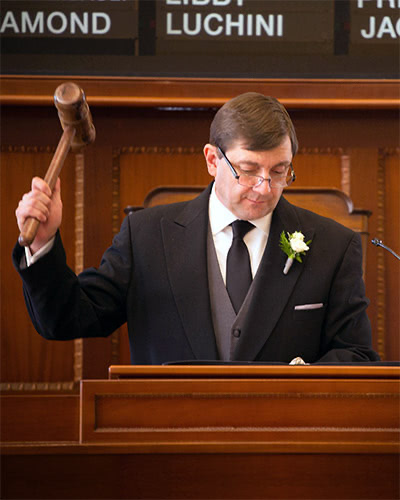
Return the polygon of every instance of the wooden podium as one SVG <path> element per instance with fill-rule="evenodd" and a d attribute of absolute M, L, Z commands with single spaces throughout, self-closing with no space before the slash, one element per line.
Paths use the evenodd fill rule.
<path fill-rule="evenodd" d="M 159 498 L 187 498 L 382 499 L 399 499 L 399 430 L 400 424 L 399 385 L 400 367 L 372 366 L 270 366 L 254 365 L 192 366 L 110 366 L 110 380 L 82 380 L 80 395 L 80 442 L 7 445 L 4 472 L 13 484 L 19 474 L 19 485 L 9 486 L 7 498 Z M 31 496 L 23 496 L 23 491 L 30 488 Z"/>

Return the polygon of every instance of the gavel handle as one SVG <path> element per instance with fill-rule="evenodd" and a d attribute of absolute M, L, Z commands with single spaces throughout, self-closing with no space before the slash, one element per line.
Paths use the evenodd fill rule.
<path fill-rule="evenodd" d="M 44 179 L 52 191 L 53 191 L 58 177 L 60 173 L 67 155 L 71 146 L 72 141 L 75 135 L 76 131 L 75 127 L 71 126 L 67 126 L 64 130 Z M 22 246 L 30 246 L 36 236 L 40 223 L 38 219 L 32 217 L 28 217 L 25 222 L 22 230 L 18 239 L 19 244 Z"/>

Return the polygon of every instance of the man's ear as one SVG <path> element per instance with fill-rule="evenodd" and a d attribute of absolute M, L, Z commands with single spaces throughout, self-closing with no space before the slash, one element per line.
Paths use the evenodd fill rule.
<path fill-rule="evenodd" d="M 216 147 L 210 144 L 206 144 L 203 149 L 203 151 L 206 161 L 209 174 L 214 177 L 216 176 L 217 168 L 217 159 L 218 161 L 217 151 Z"/>

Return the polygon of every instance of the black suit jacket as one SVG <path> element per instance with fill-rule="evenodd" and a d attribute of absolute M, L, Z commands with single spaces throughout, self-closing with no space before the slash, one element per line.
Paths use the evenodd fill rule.
<path fill-rule="evenodd" d="M 29 268 L 20 269 L 23 250 L 18 244 L 14 250 L 14 262 L 23 280 L 26 303 L 35 328 L 44 338 L 65 340 L 83 337 L 107 336 L 127 320 L 130 340 L 132 362 L 136 364 L 155 364 L 184 360 L 217 360 L 218 356 L 211 315 L 207 271 L 207 243 L 209 186 L 200 196 L 191 201 L 146 209 L 127 216 L 111 247 L 105 253 L 99 267 L 86 270 L 78 278 L 67 266 L 59 233 L 52 251 Z M 362 277 L 362 260 L 361 241 L 357 234 L 333 221 L 292 205 L 282 197 L 273 214 L 268 244 L 258 270 L 259 278 L 247 316 L 240 328 L 240 336 L 234 357 L 238 361 L 288 362 L 298 355 L 308 362 L 325 361 L 367 361 L 380 359 L 371 347 L 371 330 L 366 312 L 367 304 Z M 282 274 L 286 256 L 279 247 L 279 235 L 283 231 L 303 231 L 306 241 L 313 240 L 302 263 L 295 262 L 287 275 Z M 323 303 L 323 308 L 309 310 L 295 310 L 296 305 Z"/>

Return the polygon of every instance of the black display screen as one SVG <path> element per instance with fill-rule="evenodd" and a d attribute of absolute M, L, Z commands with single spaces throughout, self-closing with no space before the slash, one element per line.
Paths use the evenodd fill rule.
<path fill-rule="evenodd" d="M 274 78 L 345 78 L 386 79 L 399 78 L 400 52 L 400 0 L 93 0 L 11 1 L 3 0 L 0 4 L 1 72 L 5 74 L 108 76 Z"/>

